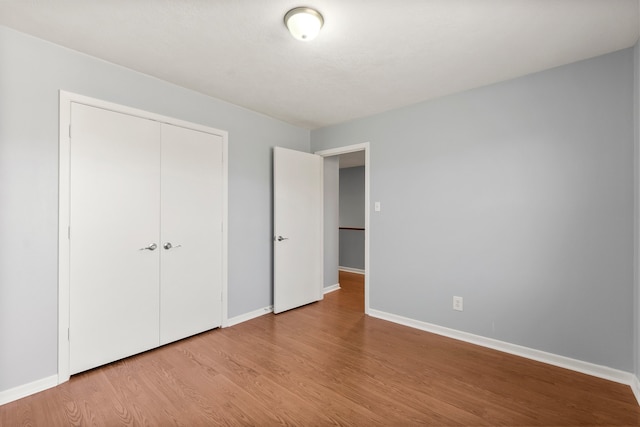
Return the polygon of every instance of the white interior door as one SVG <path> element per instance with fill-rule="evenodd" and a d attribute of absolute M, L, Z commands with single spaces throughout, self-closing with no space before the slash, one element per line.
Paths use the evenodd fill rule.
<path fill-rule="evenodd" d="M 274 312 L 278 313 L 322 299 L 322 246 L 323 212 L 322 206 L 323 196 L 322 177 L 323 169 L 322 156 L 276 147 L 274 151 Z"/>
<path fill-rule="evenodd" d="M 158 322 L 159 310 L 159 251 L 160 161 L 159 139 L 160 128 L 157 122 L 80 104 L 73 103 L 71 109 L 70 176 L 70 373 L 77 373 L 158 346 L 159 340 Z"/>
<path fill-rule="evenodd" d="M 222 321 L 221 302 L 222 282 L 222 184 L 223 140 L 220 136 L 171 125 L 162 124 L 161 231 L 161 278 L 160 340 L 163 344 L 220 326 Z"/>

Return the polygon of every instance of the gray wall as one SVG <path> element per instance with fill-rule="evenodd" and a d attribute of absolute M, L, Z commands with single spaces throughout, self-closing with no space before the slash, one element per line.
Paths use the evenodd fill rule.
<path fill-rule="evenodd" d="M 340 227 L 365 228 L 365 166 L 340 169 Z M 364 231 L 358 230 L 340 230 L 339 250 L 339 266 L 364 270 L 364 251 L 365 235 Z"/>
<path fill-rule="evenodd" d="M 229 131 L 229 317 L 237 316 L 272 304 L 272 147 L 276 145 L 309 152 L 309 131 L 249 111 L 229 104 L 22 34 L 0 26 L 0 391 L 7 390 L 57 373 L 57 255 L 58 199 L 58 90 L 62 89 Z"/>
<path fill-rule="evenodd" d="M 339 156 L 324 157 L 324 265 L 324 287 L 335 285 L 339 283 L 338 278 L 339 234 L 338 235 L 339 219 Z"/>
<path fill-rule="evenodd" d="M 339 218 L 341 227 L 354 227 L 365 228 L 365 170 L 364 166 L 356 167 L 340 169 L 340 184 L 339 188 L 340 194 L 340 214 Z"/>
<path fill-rule="evenodd" d="M 634 233 L 633 102 L 633 49 L 619 52 L 359 120 L 310 132 L 312 151 L 370 141 L 371 200 L 382 202 L 382 212 L 371 212 L 371 249 L 370 307 L 398 315 L 631 372 L 634 368 L 633 237 Z M 464 312 L 451 309 L 453 294 L 464 297 Z"/>
<path fill-rule="evenodd" d="M 359 270 L 364 270 L 365 268 L 364 258 L 365 232 L 361 230 L 353 230 L 341 229 L 339 233 L 339 266 Z"/>
<path fill-rule="evenodd" d="M 634 244 L 635 253 L 634 260 L 634 298 L 635 309 L 634 326 L 634 350 L 635 372 L 636 376 L 640 378 L 640 270 L 640 183 L 640 41 L 634 46 L 634 129 L 635 133 L 634 138 L 634 149 L 635 170 L 634 183 L 635 204 L 634 219 L 635 223 Z"/>

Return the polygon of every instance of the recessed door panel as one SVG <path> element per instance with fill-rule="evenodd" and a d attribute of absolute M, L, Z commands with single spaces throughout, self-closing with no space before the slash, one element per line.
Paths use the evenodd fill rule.
<path fill-rule="evenodd" d="M 70 373 L 77 373 L 158 346 L 159 340 L 158 322 L 159 310 L 159 260 L 160 152 L 159 147 L 160 125 L 156 122 L 81 104 L 73 103 L 71 108 L 70 201 Z"/>
<path fill-rule="evenodd" d="M 223 140 L 220 136 L 171 125 L 162 124 L 161 233 L 161 307 L 160 328 L 162 345 L 221 325 L 222 259 L 222 182 Z"/>

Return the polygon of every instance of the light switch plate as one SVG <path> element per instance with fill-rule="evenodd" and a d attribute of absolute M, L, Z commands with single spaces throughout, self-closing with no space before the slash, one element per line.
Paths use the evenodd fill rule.
<path fill-rule="evenodd" d="M 379 201 L 374 203 L 374 211 L 378 212 L 381 211 L 381 205 Z"/>

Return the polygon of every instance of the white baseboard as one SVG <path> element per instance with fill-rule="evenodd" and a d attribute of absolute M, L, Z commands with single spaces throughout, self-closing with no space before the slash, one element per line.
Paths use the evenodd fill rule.
<path fill-rule="evenodd" d="M 631 388 L 638 403 L 640 406 L 640 380 L 637 375 L 634 375 L 632 379 Z"/>
<path fill-rule="evenodd" d="M 360 274 L 364 275 L 366 270 L 354 268 L 348 267 L 339 266 L 337 270 L 341 271 Z"/>
<path fill-rule="evenodd" d="M 229 327 L 261 316 L 273 312 L 273 306 L 271 305 L 266 307 L 228 319 L 224 326 L 225 327 Z"/>
<path fill-rule="evenodd" d="M 341 289 L 339 282 L 338 284 L 331 285 L 323 288 L 323 294 L 325 294 L 336 291 L 340 289 Z"/>
<path fill-rule="evenodd" d="M 58 375 L 54 375 L 4 391 L 0 391 L 0 405 L 2 405 L 45 390 L 54 387 L 58 385 Z"/>
<path fill-rule="evenodd" d="M 369 315 L 378 318 L 414 328 L 489 348 L 575 371 L 623 384 L 632 386 L 635 379 L 636 388 L 634 392 L 637 399 L 640 394 L 640 386 L 636 377 L 631 373 L 604 366 L 578 360 L 510 343 L 452 329 L 372 309 L 369 309 Z"/>

